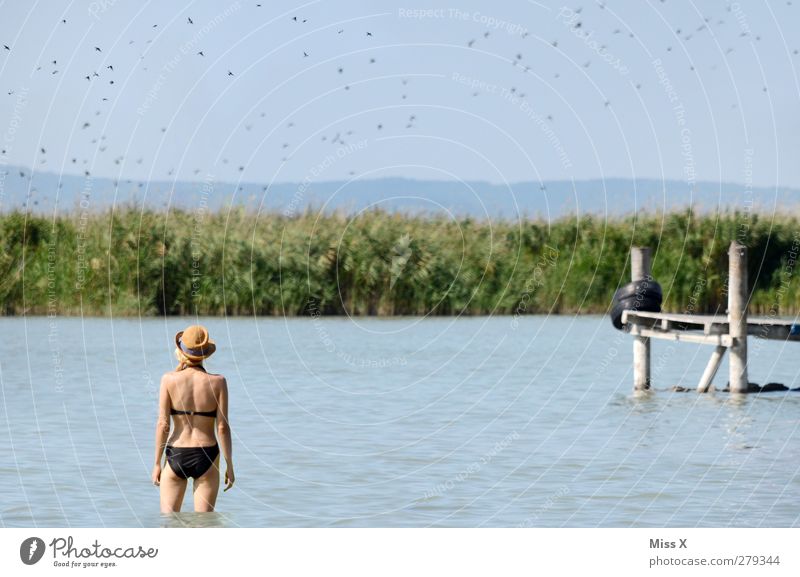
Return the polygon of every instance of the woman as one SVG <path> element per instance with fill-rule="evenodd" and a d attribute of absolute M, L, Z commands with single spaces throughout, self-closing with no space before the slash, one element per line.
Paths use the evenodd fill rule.
<path fill-rule="evenodd" d="M 176 356 L 179 362 L 175 370 L 164 375 L 161 382 L 155 444 L 155 462 L 152 473 L 153 484 L 160 487 L 160 504 L 162 514 L 180 511 L 189 478 L 193 479 L 194 508 L 196 512 L 210 512 L 214 510 L 219 488 L 219 458 L 220 448 L 214 434 L 215 422 L 223 457 L 226 461 L 225 492 L 232 487 L 235 479 L 232 458 L 232 446 L 228 415 L 228 395 L 226 379 L 221 375 L 208 374 L 203 366 L 203 361 L 215 352 L 216 346 L 204 326 L 194 325 L 176 334 Z M 166 462 L 162 471 L 162 455 L 166 448 Z M 170 436 L 170 416 L 172 416 L 174 427 Z"/>

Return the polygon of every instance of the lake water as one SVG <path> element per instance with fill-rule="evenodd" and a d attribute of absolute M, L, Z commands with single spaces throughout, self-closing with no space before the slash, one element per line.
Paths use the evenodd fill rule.
<path fill-rule="evenodd" d="M 150 482 L 157 389 L 161 373 L 174 367 L 172 339 L 191 319 L 3 318 L 2 325 L 0 424 L 0 525 L 5 526 L 485 526 L 800 526 L 800 392 L 772 393 L 739 398 L 722 393 L 702 395 L 669 391 L 673 384 L 695 387 L 712 349 L 699 345 L 653 342 L 654 392 L 636 397 L 631 391 L 631 338 L 614 330 L 606 317 L 523 317 L 356 319 L 202 319 L 220 347 L 207 368 L 225 374 L 229 383 L 237 483 L 233 490 L 220 494 L 217 514 L 158 515 L 158 491 Z M 797 345 L 750 340 L 750 379 L 762 384 L 772 380 L 797 388 Z M 716 379 L 721 388 L 726 383 L 727 363 Z"/>

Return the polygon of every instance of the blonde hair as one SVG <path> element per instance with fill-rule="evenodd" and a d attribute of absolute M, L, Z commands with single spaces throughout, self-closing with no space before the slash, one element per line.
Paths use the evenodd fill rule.
<path fill-rule="evenodd" d="M 182 351 L 176 347 L 175 352 L 175 356 L 179 363 L 175 370 L 176 371 L 180 371 L 188 367 L 202 367 L 203 360 L 194 360 L 190 358 Z"/>

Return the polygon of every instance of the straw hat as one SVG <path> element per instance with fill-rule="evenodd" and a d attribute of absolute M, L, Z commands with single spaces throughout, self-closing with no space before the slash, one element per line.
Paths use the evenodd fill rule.
<path fill-rule="evenodd" d="M 179 331 L 175 337 L 176 346 L 180 350 L 191 360 L 199 361 L 212 355 L 216 350 L 216 345 L 214 341 L 209 338 L 207 329 L 201 325 L 193 325 L 188 327 L 183 331 Z"/>

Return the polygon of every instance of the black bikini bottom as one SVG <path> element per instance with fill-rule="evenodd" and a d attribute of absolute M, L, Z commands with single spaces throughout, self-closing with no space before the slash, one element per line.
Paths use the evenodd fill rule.
<path fill-rule="evenodd" d="M 218 444 L 208 447 L 175 447 L 168 445 L 166 447 L 166 459 L 170 466 L 177 476 L 183 479 L 194 478 L 198 478 L 208 471 L 219 454 L 219 449 Z"/>

